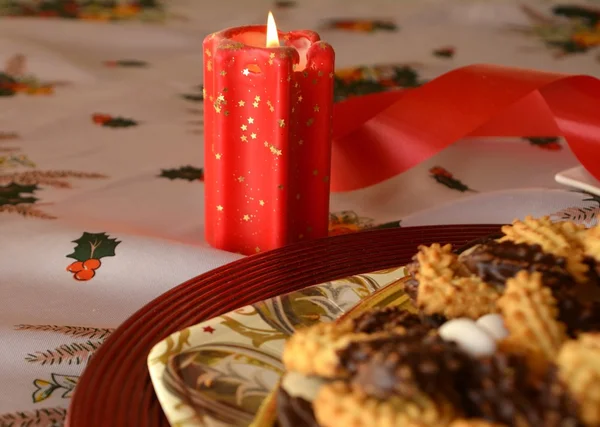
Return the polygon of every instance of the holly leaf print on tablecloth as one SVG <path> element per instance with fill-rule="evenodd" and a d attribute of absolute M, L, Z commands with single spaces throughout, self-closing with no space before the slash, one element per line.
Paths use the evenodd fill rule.
<path fill-rule="evenodd" d="M 161 169 L 160 177 L 167 178 L 171 180 L 180 179 L 190 181 L 204 181 L 204 176 L 203 169 L 187 165 L 176 169 Z"/>
<path fill-rule="evenodd" d="M 34 192 L 40 188 L 36 185 L 21 185 L 13 182 L 4 186 L 0 185 L 0 207 L 6 205 L 14 205 L 35 203 L 38 199 L 33 196 Z"/>
<path fill-rule="evenodd" d="M 297 2 L 292 0 L 276 0 L 275 3 L 275 7 L 281 9 L 293 8 L 293 7 L 297 6 Z"/>
<path fill-rule="evenodd" d="M 444 168 L 439 166 L 435 166 L 429 170 L 430 175 L 439 183 L 451 189 L 456 190 L 462 192 L 468 192 L 466 191 L 476 192 L 473 190 L 459 180 L 455 178 L 452 174 Z"/>
<path fill-rule="evenodd" d="M 61 390 L 62 392 L 61 398 L 71 398 L 74 390 L 80 376 L 65 375 L 53 373 L 52 372 L 50 380 L 39 379 L 35 379 L 33 383 L 35 389 L 32 395 L 33 403 L 38 403 L 47 399 L 57 390 Z"/>
<path fill-rule="evenodd" d="M 163 21 L 166 16 L 162 3 L 157 0 L 138 0 L 134 2 L 119 2 L 105 0 L 95 1 L 55 0 L 34 1 L 10 0 L 0 1 L 0 15 L 19 17 L 32 17 L 78 19 L 90 21 L 117 21 L 138 19 L 146 21 Z"/>
<path fill-rule="evenodd" d="M 92 116 L 92 121 L 96 124 L 104 127 L 115 128 L 122 128 L 136 126 L 139 124 L 135 120 L 118 116 L 114 117 L 108 114 L 94 113 Z"/>
<path fill-rule="evenodd" d="M 377 31 L 397 31 L 398 27 L 395 22 L 391 20 L 375 19 L 331 19 L 324 22 L 322 27 L 325 29 L 369 33 Z"/>
<path fill-rule="evenodd" d="M 44 427 L 63 427 L 66 416 L 66 409 L 62 407 L 52 407 L 50 408 L 43 408 L 32 411 L 18 411 L 11 413 L 0 414 L 0 426 L 5 427 L 31 427 L 35 426 Z"/>
<path fill-rule="evenodd" d="M 433 55 L 437 57 L 443 58 L 447 58 L 449 59 L 454 57 L 455 53 L 455 49 L 456 48 L 447 46 L 448 47 L 443 47 L 433 50 Z"/>
<path fill-rule="evenodd" d="M 588 52 L 600 45 L 600 27 L 598 23 L 600 19 L 600 9 L 581 5 L 555 5 L 548 14 L 539 11 L 528 6 L 524 6 L 523 10 L 533 24 L 530 32 L 543 40 L 547 47 L 555 51 L 558 57 L 571 54 Z"/>
<path fill-rule="evenodd" d="M 113 68 L 119 67 L 126 68 L 145 68 L 149 66 L 147 62 L 139 60 L 129 59 L 123 59 L 119 60 L 109 60 L 102 62 L 106 67 Z"/>
<path fill-rule="evenodd" d="M 198 85 L 193 89 L 200 92 L 194 92 L 183 94 L 181 95 L 183 99 L 193 102 L 203 102 L 203 101 L 205 97 L 205 90 L 203 85 Z"/>
<path fill-rule="evenodd" d="M 408 88 L 417 87 L 425 83 L 420 78 L 415 68 L 408 65 L 391 64 L 391 65 L 360 66 L 336 70 L 334 77 L 334 98 L 336 102 L 341 101 L 351 96 L 357 96 L 401 88 Z"/>
<path fill-rule="evenodd" d="M 531 145 L 536 146 L 543 149 L 551 151 L 555 151 L 562 150 L 562 146 L 559 142 L 560 138 L 558 137 L 524 137 L 524 139 L 528 141 Z"/>
<path fill-rule="evenodd" d="M 27 217 L 34 217 L 42 219 L 54 219 L 57 218 L 44 212 L 38 208 L 37 198 L 33 197 L 33 193 L 42 188 L 39 186 L 47 186 L 57 188 L 72 188 L 71 183 L 66 179 L 71 178 L 87 179 L 100 178 L 106 178 L 106 176 L 101 174 L 95 173 L 68 171 L 44 171 L 37 170 L 33 171 L 6 174 L 0 174 L 0 213 L 15 213 Z"/>
<path fill-rule="evenodd" d="M 73 253 L 65 256 L 76 260 L 67 267 L 67 271 L 73 274 L 74 279 L 81 281 L 86 281 L 90 280 L 95 276 L 95 272 L 102 264 L 100 260 L 105 257 L 111 257 L 115 256 L 115 249 L 121 242 L 105 233 L 92 233 L 84 232 L 81 237 L 73 242 L 77 244 Z"/>

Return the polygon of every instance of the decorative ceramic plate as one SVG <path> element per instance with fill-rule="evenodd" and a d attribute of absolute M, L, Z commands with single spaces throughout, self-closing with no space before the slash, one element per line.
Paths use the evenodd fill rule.
<path fill-rule="evenodd" d="M 283 338 L 298 325 L 334 318 L 385 284 L 392 282 L 404 273 L 396 267 L 405 265 L 416 252 L 418 245 L 441 242 L 459 245 L 500 230 L 498 225 L 453 225 L 449 226 L 412 227 L 361 232 L 302 243 L 245 258 L 211 271 L 174 288 L 148 304 L 123 323 L 107 340 L 94 356 L 80 379 L 67 414 L 67 426 L 74 427 L 169 426 L 151 383 L 147 363 L 149 352 L 154 376 L 169 394 L 159 392 L 174 427 L 191 425 L 199 419 L 198 412 L 213 425 L 226 425 L 230 421 L 243 424 L 252 417 L 267 390 L 274 385 L 282 369 L 278 356 Z M 211 386 L 201 390 L 196 386 L 198 378 Z M 385 297 L 387 290 L 370 298 Z M 299 290 L 322 283 L 315 288 Z M 371 270 L 379 273 L 362 274 Z"/>
<path fill-rule="evenodd" d="M 560 172 L 555 176 L 555 180 L 560 183 L 569 186 L 600 196 L 600 182 L 595 178 L 581 166 L 579 166 Z"/>

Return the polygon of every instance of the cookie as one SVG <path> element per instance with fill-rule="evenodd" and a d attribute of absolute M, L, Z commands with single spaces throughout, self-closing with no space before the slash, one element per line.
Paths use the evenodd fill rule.
<path fill-rule="evenodd" d="M 496 301 L 500 295 L 498 291 L 470 273 L 466 267 L 460 262 L 457 255 L 453 253 L 451 245 L 440 246 L 439 244 L 434 244 L 428 247 L 421 246 L 416 257 L 419 267 L 416 277 L 419 283 L 417 298 L 417 306 L 426 315 L 441 315 L 447 318 L 466 317 L 476 319 L 486 314 L 496 312 Z"/>
<path fill-rule="evenodd" d="M 369 397 L 358 389 L 343 382 L 335 382 L 330 384 L 323 386 L 313 405 L 317 421 L 321 427 L 337 427 L 342 426 L 363 427 L 396 427 L 415 426 L 430 427 L 437 426 L 442 427 L 447 426 L 457 415 L 453 406 L 444 400 L 435 401 L 423 394 L 418 394 L 409 399 L 402 398 L 395 396 L 384 401 Z"/>
<path fill-rule="evenodd" d="M 350 343 L 355 340 L 368 339 L 368 334 L 353 334 L 353 323 L 349 321 L 338 323 L 326 323 L 318 324 L 296 331 L 285 344 L 282 360 L 287 370 L 304 374 L 332 378 L 342 377 L 346 375 L 339 362 L 338 350 L 345 348 Z"/>
<path fill-rule="evenodd" d="M 567 386 L 571 394 L 579 404 L 580 416 L 587 426 L 600 426 L 600 333 L 581 334 L 577 340 L 570 340 L 563 345 L 557 358 L 557 363 L 560 377 Z"/>
<path fill-rule="evenodd" d="M 340 322 L 317 324 L 297 331 L 286 343 L 284 348 L 283 361 L 287 370 L 326 378 L 337 378 L 346 377 L 348 373 L 340 363 L 339 352 L 352 343 L 373 340 L 391 335 L 404 333 L 409 328 L 417 328 L 421 331 L 426 332 L 432 328 L 422 324 L 418 316 L 404 311 L 399 308 L 383 308 L 368 311 L 353 319 L 350 318 Z"/>
<path fill-rule="evenodd" d="M 516 220 L 510 225 L 502 226 L 502 232 L 506 235 L 499 240 L 500 242 L 509 241 L 519 244 L 539 245 L 544 252 L 566 258 L 566 269 L 579 284 L 587 281 L 588 266 L 584 261 L 584 251 L 583 242 L 586 236 L 586 230 L 584 226 L 569 222 L 552 222 L 548 216 L 536 219 L 528 216 L 522 221 Z"/>
<path fill-rule="evenodd" d="M 513 278 L 508 280 L 505 292 L 497 303 L 504 319 L 505 325 L 509 332 L 509 336 L 503 344 L 505 350 L 509 349 L 520 350 L 527 356 L 531 367 L 540 368 L 544 365 L 543 361 L 551 361 L 567 338 L 565 325 L 557 320 L 558 315 L 557 302 L 552 295 L 551 290 L 543 285 L 541 273 L 530 273 L 522 271 Z M 538 365 L 542 361 L 542 366 Z"/>

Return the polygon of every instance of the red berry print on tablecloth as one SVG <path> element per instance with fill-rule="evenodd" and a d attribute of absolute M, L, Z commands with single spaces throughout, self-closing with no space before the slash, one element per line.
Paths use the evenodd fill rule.
<path fill-rule="evenodd" d="M 178 179 L 190 181 L 204 181 L 204 173 L 202 168 L 197 168 L 189 165 L 187 166 L 183 166 L 179 168 L 173 169 L 162 169 L 159 177 L 168 178 L 169 180 L 173 180 Z"/>
<path fill-rule="evenodd" d="M 459 180 L 454 177 L 453 174 L 444 168 L 439 166 L 435 166 L 430 169 L 429 170 L 430 175 L 439 183 L 451 189 L 456 190 L 461 192 L 465 192 L 469 191 L 474 192 L 476 191 L 464 184 Z"/>
<path fill-rule="evenodd" d="M 98 113 L 94 113 L 92 116 L 92 121 L 96 124 L 104 127 L 117 128 L 122 128 L 136 126 L 139 124 L 135 120 L 118 116 L 112 116 L 108 114 Z"/>
<path fill-rule="evenodd" d="M 213 334 L 215 330 L 214 328 L 210 326 L 205 326 L 207 327 L 203 327 L 203 331 L 210 334 Z"/>
<path fill-rule="evenodd" d="M 333 29 L 337 30 L 367 33 L 378 31 L 397 31 L 398 27 L 394 21 L 381 19 L 331 19 L 324 22 L 323 27 L 325 29 Z"/>
<path fill-rule="evenodd" d="M 445 46 L 447 47 L 443 47 L 433 50 L 433 55 L 441 58 L 445 58 L 450 59 L 454 57 L 455 53 L 455 48 L 450 46 Z"/>
<path fill-rule="evenodd" d="M 102 266 L 101 258 L 115 256 L 115 249 L 121 242 L 104 233 L 90 233 L 84 232 L 81 237 L 73 242 L 77 244 L 73 252 L 66 257 L 77 260 L 67 266 L 67 271 L 73 274 L 74 279 L 80 281 L 87 281 L 92 279 L 96 275 L 96 270 Z"/>
<path fill-rule="evenodd" d="M 123 59 L 119 60 L 109 60 L 102 62 L 106 67 L 113 68 L 121 67 L 122 68 L 145 68 L 149 66 L 147 62 L 139 60 L 127 59 Z"/>
<path fill-rule="evenodd" d="M 563 149 L 559 141 L 561 139 L 558 137 L 524 137 L 530 144 L 538 147 L 545 150 L 554 151 L 558 151 Z"/>

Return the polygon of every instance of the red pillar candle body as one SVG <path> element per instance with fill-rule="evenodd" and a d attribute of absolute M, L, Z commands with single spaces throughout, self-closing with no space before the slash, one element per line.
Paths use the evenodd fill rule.
<path fill-rule="evenodd" d="M 301 240 L 327 236 L 329 203 L 329 179 L 331 159 L 331 129 L 333 97 L 334 52 L 330 45 L 319 40 L 319 35 L 309 30 L 278 34 L 283 46 L 265 48 L 266 26 L 236 28 L 209 35 L 204 42 L 205 189 L 206 239 L 214 247 L 228 251 L 249 254 L 272 249 Z"/>

